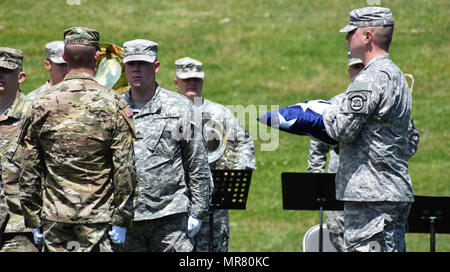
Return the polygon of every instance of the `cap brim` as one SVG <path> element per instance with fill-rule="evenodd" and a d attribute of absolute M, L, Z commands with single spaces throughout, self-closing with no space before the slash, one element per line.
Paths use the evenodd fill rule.
<path fill-rule="evenodd" d="M 351 60 L 348 64 L 348 66 L 352 66 L 358 64 L 364 64 L 361 60 L 357 59 L 355 60 Z"/>
<path fill-rule="evenodd" d="M 51 56 L 50 61 L 57 64 L 66 64 L 67 62 L 61 57 L 52 57 Z"/>
<path fill-rule="evenodd" d="M 339 31 L 339 32 L 344 33 L 346 33 L 354 30 L 358 28 L 357 26 L 353 25 L 346 25 L 345 27 L 340 30 Z"/>
<path fill-rule="evenodd" d="M 19 66 L 20 68 L 20 65 L 16 63 L 12 62 L 6 61 L 1 60 L 0 63 L 0 67 L 5 68 L 10 70 L 14 70 L 18 68 Z"/>
<path fill-rule="evenodd" d="M 204 77 L 204 72 L 187 72 L 185 73 L 176 73 L 177 77 L 181 79 L 194 78 L 199 78 L 203 79 Z"/>
<path fill-rule="evenodd" d="M 156 56 L 142 55 L 133 55 L 125 57 L 124 56 L 123 63 L 126 63 L 132 61 L 142 61 L 146 62 L 153 63 L 156 61 Z"/>

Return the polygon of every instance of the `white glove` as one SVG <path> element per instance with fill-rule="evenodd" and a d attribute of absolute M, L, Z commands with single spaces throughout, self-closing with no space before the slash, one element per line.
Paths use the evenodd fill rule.
<path fill-rule="evenodd" d="M 126 228 L 114 225 L 113 227 L 112 225 L 112 231 L 111 229 L 108 233 L 113 243 L 117 244 L 121 244 L 124 243 L 126 235 Z"/>
<path fill-rule="evenodd" d="M 198 232 L 200 230 L 201 224 L 201 220 L 198 219 L 192 216 L 189 216 L 188 221 L 188 225 L 187 234 L 189 238 L 193 238 Z"/>
<path fill-rule="evenodd" d="M 34 243 L 37 244 L 42 244 L 43 240 L 43 235 L 40 229 L 41 228 L 32 228 L 32 231 L 34 239 Z"/>

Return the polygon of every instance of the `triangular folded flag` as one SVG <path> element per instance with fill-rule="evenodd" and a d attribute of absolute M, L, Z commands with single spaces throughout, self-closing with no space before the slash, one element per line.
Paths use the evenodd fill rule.
<path fill-rule="evenodd" d="M 330 102 L 322 100 L 310 100 L 307 101 L 269 112 L 258 117 L 257 120 L 262 123 L 274 128 L 290 133 L 300 135 L 306 135 L 311 136 L 331 145 L 335 145 L 339 143 L 327 135 L 322 116 L 323 112 L 331 106 Z"/>

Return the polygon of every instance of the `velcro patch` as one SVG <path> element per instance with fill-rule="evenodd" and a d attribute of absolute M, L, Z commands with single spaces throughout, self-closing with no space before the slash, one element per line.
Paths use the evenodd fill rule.
<path fill-rule="evenodd" d="M 347 92 L 346 103 L 346 113 L 355 113 L 368 114 L 369 110 L 370 99 L 371 95 L 370 84 L 366 82 L 356 82 L 350 85 Z"/>
<path fill-rule="evenodd" d="M 123 110 L 124 110 L 126 116 L 129 117 L 130 117 L 134 114 L 132 108 L 131 110 L 130 106 L 126 106 Z"/>

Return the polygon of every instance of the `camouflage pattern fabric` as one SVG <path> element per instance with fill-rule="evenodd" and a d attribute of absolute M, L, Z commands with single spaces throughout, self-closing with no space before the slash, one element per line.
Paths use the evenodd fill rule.
<path fill-rule="evenodd" d="M 4 114 L 0 115 L 0 129 L 2 133 L 0 133 L 0 146 L 2 173 L 1 172 L 4 189 L 4 191 L 10 215 L 10 219 L 6 228 L 5 232 L 11 232 L 18 233 L 26 231 L 31 233 L 31 229 L 26 229 L 19 198 L 19 182 L 20 166 L 19 162 L 13 159 L 13 155 L 17 148 L 17 142 L 24 119 L 25 114 L 31 102 L 23 92 L 19 91 L 16 99 L 13 104 Z"/>
<path fill-rule="evenodd" d="M 115 91 L 98 84 L 89 73 L 69 73 L 63 81 L 35 99 L 26 116 L 16 155 L 23 160 L 23 169 L 20 181 L 20 198 L 27 226 L 35 228 L 41 226 L 41 219 L 63 223 L 82 224 L 107 223 L 125 227 L 131 222 L 133 215 L 133 199 L 135 188 L 135 172 L 133 147 L 134 127 L 127 104 Z"/>
<path fill-rule="evenodd" d="M 192 252 L 193 246 L 187 235 L 187 225 L 188 217 L 187 213 L 179 213 L 151 220 L 133 221 L 130 226 L 127 232 L 127 236 L 124 244 L 119 245 L 113 244 L 114 251 L 125 252 Z"/>
<path fill-rule="evenodd" d="M 108 230 L 110 229 L 110 225 L 106 223 L 92 224 L 74 224 L 46 221 L 44 219 L 42 228 L 44 237 L 44 251 L 55 252 L 112 252 L 112 246 L 108 234 Z"/>
<path fill-rule="evenodd" d="M 7 224 L 9 220 L 9 214 L 8 207 L 6 201 L 6 199 L 4 193 L 2 178 L 1 177 L 2 173 L 1 158 L 1 153 L 0 155 L 0 247 L 1 245 L 1 239 Z"/>
<path fill-rule="evenodd" d="M 23 52 L 17 49 L 8 47 L 0 47 L 0 67 L 6 68 L 7 69 L 14 70 L 20 67 L 22 67 L 23 59 Z"/>
<path fill-rule="evenodd" d="M 336 173 L 339 166 L 339 156 L 331 147 L 331 146 L 313 138 L 311 138 L 308 160 L 308 172 L 312 172 L 321 173 L 325 172 L 325 166 L 327 159 L 326 154 L 330 151 L 330 155 L 328 163 L 328 173 Z M 345 251 L 344 238 L 344 211 L 328 211 L 326 223 L 327 227 L 330 231 L 330 240 L 331 242 L 339 252 Z M 419 142 L 419 132 L 416 128 L 412 119 L 410 119 L 408 130 L 408 158 L 415 154 L 417 150 Z M 340 105 L 346 93 L 342 93 L 330 99 L 330 102 L 336 105 Z"/>
<path fill-rule="evenodd" d="M 184 96 L 162 88 L 158 85 L 154 95 L 140 111 L 134 104 L 131 95 L 131 91 L 124 94 L 125 100 L 131 105 L 136 131 L 135 151 L 138 186 L 136 197 L 136 208 L 134 216 L 134 221 L 150 220 L 174 214 L 187 212 L 197 218 L 201 217 L 208 209 L 212 192 L 211 175 L 207 160 L 205 145 L 200 129 L 201 119 L 197 122 L 194 117 L 194 108 L 191 102 Z M 188 184 L 185 180 L 185 168 L 189 177 Z"/>
<path fill-rule="evenodd" d="M 411 95 L 406 81 L 401 71 L 390 59 L 388 54 L 382 54 L 373 58 L 353 80 L 346 91 L 346 95 L 340 107 L 333 107 L 324 113 L 324 122 L 328 135 L 339 142 L 340 163 L 336 178 L 337 199 L 347 201 L 380 201 L 413 202 L 413 190 L 410 178 L 408 174 L 408 126 L 410 121 L 411 103 Z"/>
<path fill-rule="evenodd" d="M 407 83 L 401 71 L 390 59 L 387 53 L 376 56 L 369 61 L 364 68 L 352 81 L 347 90 L 340 106 L 332 108 L 324 113 L 324 122 L 328 135 L 339 141 L 340 164 L 336 176 L 336 198 L 345 201 L 344 214 L 344 222 L 345 226 L 344 239 L 347 250 L 368 250 L 374 246 L 378 250 L 388 251 L 404 249 L 404 230 L 409 210 L 410 204 L 413 200 L 413 190 L 410 178 L 408 174 L 408 160 L 411 154 L 408 133 L 412 100 Z M 393 218 L 393 222 L 388 224 L 394 226 L 395 239 L 386 238 L 392 233 L 385 232 L 381 220 L 375 227 L 369 217 L 365 217 L 366 210 L 356 210 L 355 206 L 347 205 L 349 201 L 357 203 L 361 202 L 360 208 L 371 207 L 378 203 L 378 218 Z M 396 243 L 388 246 L 378 245 L 374 233 L 380 232 L 386 243 Z M 366 241 L 375 242 L 367 245 Z M 383 214 L 383 207 L 387 208 Z"/>
<path fill-rule="evenodd" d="M 228 252 L 228 248 L 230 236 L 229 215 L 228 210 L 214 210 L 213 219 L 213 252 Z M 201 218 L 202 222 L 201 228 L 194 238 L 194 252 L 209 252 L 209 237 L 210 229 L 209 225 L 210 219 L 208 215 Z"/>
<path fill-rule="evenodd" d="M 39 248 L 34 243 L 33 234 L 30 232 L 7 232 L 9 233 L 4 233 L 0 245 L 0 252 L 40 252 Z"/>
<path fill-rule="evenodd" d="M 362 7 L 364 8 L 355 9 L 350 12 L 350 19 L 348 25 L 341 29 L 340 32 L 344 33 L 349 32 L 359 27 L 372 27 L 390 25 L 394 25 L 394 21 L 393 19 L 391 10 L 389 8 L 381 7 Z"/>
<path fill-rule="evenodd" d="M 100 50 L 99 43 L 100 36 L 99 32 L 93 29 L 85 27 L 71 27 L 73 28 L 66 29 L 64 32 L 64 42 L 66 45 L 69 44 L 92 46 L 97 48 L 97 50 Z"/>
<path fill-rule="evenodd" d="M 254 152 L 254 144 L 252 139 L 248 133 L 240 124 L 238 120 L 230 110 L 224 106 L 206 99 L 202 97 L 201 104 L 194 104 L 199 111 L 212 119 L 222 125 L 225 131 L 226 139 L 226 148 L 223 155 L 215 162 L 215 169 L 232 169 L 236 170 L 247 169 L 256 169 L 256 162 Z M 219 252 L 228 252 L 228 242 L 230 238 L 229 217 L 228 210 L 215 210 L 213 215 L 214 227 L 214 251 Z M 202 217 L 202 224 L 200 230 L 195 237 L 195 251 L 200 252 L 204 252 L 208 251 L 209 239 L 209 215 Z"/>
<path fill-rule="evenodd" d="M 28 93 L 27 97 L 32 100 L 38 96 L 39 95 L 45 92 L 51 88 L 50 84 L 49 86 L 49 81 L 47 81 L 47 82 L 38 88 L 29 93 Z"/>
<path fill-rule="evenodd" d="M 344 202 L 344 209 L 345 213 L 344 218 L 344 229 L 345 227 L 344 237 L 345 245 L 348 252 L 403 252 L 406 250 L 405 239 L 405 229 L 409 212 L 411 206 L 411 202 Z"/>

